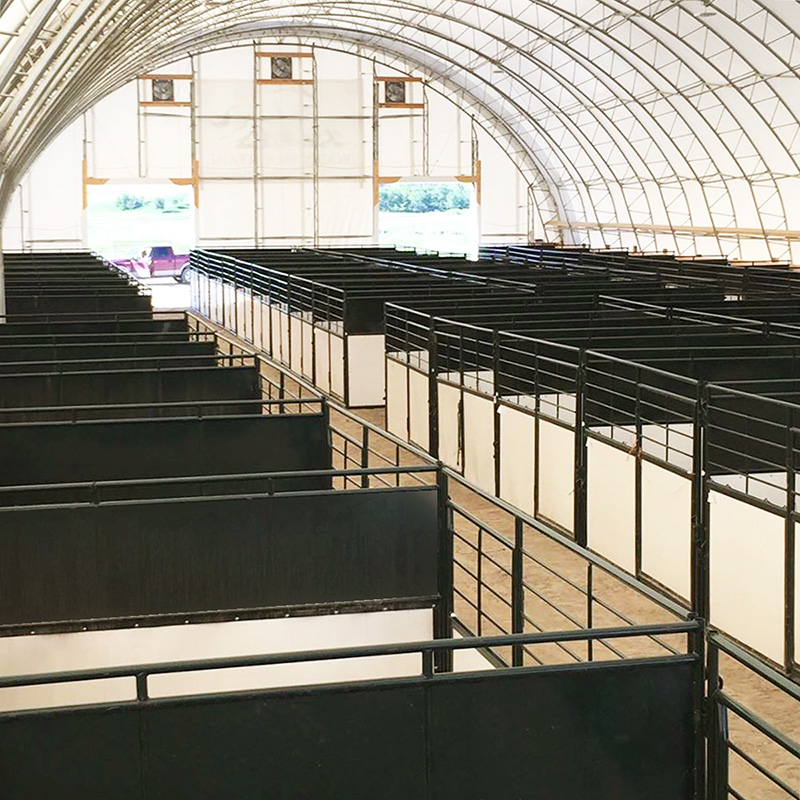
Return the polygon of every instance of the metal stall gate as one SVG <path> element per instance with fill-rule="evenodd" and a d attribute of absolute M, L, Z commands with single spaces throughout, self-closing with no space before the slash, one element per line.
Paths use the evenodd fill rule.
<path fill-rule="evenodd" d="M 233 797 L 306 798 L 473 800 L 487 797 L 578 800 L 688 800 L 694 796 L 697 681 L 702 680 L 701 663 L 695 654 L 557 667 L 527 667 L 476 673 L 434 673 L 435 653 L 470 648 L 650 634 L 689 634 L 699 627 L 693 622 L 675 625 L 430 642 L 288 654 L 1 680 L 0 688 L 62 681 L 127 680 L 132 695 L 129 701 L 90 707 L 16 713 L 0 716 L 0 770 L 6 800 L 88 796 L 136 800 Z M 307 680 L 303 688 L 270 683 L 270 671 L 290 663 L 295 672 L 321 661 L 406 658 L 404 677 L 335 684 Z M 180 697 L 174 680 L 180 672 L 242 668 L 262 669 L 267 688 L 234 694 Z"/>

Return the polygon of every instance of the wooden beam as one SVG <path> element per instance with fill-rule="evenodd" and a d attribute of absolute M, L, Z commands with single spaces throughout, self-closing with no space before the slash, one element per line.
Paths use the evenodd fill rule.
<path fill-rule="evenodd" d="M 389 108 L 412 109 L 425 109 L 425 103 L 399 103 L 383 102 L 378 104 L 380 108 Z"/>
<path fill-rule="evenodd" d="M 309 85 L 313 84 L 313 79 L 283 79 L 261 78 L 256 80 L 257 85 Z"/>
<path fill-rule="evenodd" d="M 406 76 L 376 76 L 374 81 L 381 82 L 402 82 L 406 83 L 417 82 L 423 82 L 424 79 L 420 77 Z"/>
<path fill-rule="evenodd" d="M 632 231 L 636 232 L 673 234 L 680 233 L 726 237 L 724 236 L 740 236 L 754 238 L 763 238 L 791 240 L 800 240 L 800 230 L 790 230 L 750 228 L 733 228 L 701 226 L 637 224 L 621 222 L 604 223 L 587 221 L 568 221 L 556 219 L 552 219 L 545 223 L 545 227 L 564 229 L 570 228 L 590 230 Z"/>
<path fill-rule="evenodd" d="M 139 106 L 152 107 L 185 107 L 190 108 L 192 104 L 190 101 L 139 101 Z"/>
<path fill-rule="evenodd" d="M 186 74 L 143 74 L 138 76 L 138 80 L 192 80 L 194 76 Z"/>
<path fill-rule="evenodd" d="M 257 51 L 255 54 L 256 57 L 283 58 L 309 58 L 313 57 L 313 53 L 309 52 L 283 52 L 261 51 Z"/>

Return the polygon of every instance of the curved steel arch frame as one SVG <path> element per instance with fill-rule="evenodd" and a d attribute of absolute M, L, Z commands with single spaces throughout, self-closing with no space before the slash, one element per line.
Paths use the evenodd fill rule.
<path fill-rule="evenodd" d="M 382 61 L 423 72 L 433 87 L 455 100 L 508 149 L 529 182 L 544 231 L 574 243 L 670 247 L 681 252 L 714 249 L 735 256 L 746 255 L 745 240 L 758 238 L 761 257 L 789 258 L 793 241 L 800 241 L 800 214 L 791 201 L 800 190 L 800 6 L 775 0 L 654 0 L 638 3 L 619 0 L 459 0 L 446 4 L 425 0 L 341 0 L 334 4 L 310 0 L 288 0 L 268 4 L 262 0 L 11 0 L 0 19 L 0 85 L 0 156 L 3 160 L 0 211 L 6 206 L 14 187 L 39 154 L 65 126 L 102 97 L 140 73 L 194 52 L 256 39 L 292 39 L 346 50 L 356 48 Z"/>

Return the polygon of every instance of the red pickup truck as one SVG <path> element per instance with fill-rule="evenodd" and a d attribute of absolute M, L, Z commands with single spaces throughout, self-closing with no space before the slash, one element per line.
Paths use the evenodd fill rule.
<path fill-rule="evenodd" d="M 112 261 L 112 264 L 138 278 L 173 277 L 181 283 L 189 283 L 189 254 L 174 254 L 172 246 L 155 246 L 144 251 L 140 257 Z"/>

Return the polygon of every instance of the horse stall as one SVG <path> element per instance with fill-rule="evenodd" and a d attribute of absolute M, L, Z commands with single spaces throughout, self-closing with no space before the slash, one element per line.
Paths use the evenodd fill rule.
<path fill-rule="evenodd" d="M 171 322 L 161 330 L 140 315 L 35 318 L 0 333 L 0 389 L 8 385 L 22 405 L 0 413 L 0 558 L 8 571 L 0 590 L 0 772 L 3 798 L 86 796 L 198 798 L 238 797 L 461 798 L 514 797 L 619 800 L 749 796 L 731 760 L 744 759 L 763 781 L 792 794 L 792 718 L 782 726 L 766 720 L 761 699 L 777 691 L 777 709 L 800 696 L 789 675 L 796 658 L 796 517 L 794 440 L 800 396 L 793 380 L 794 331 L 677 310 L 665 300 L 693 295 L 722 303 L 729 288 L 666 258 L 647 270 L 617 255 L 540 252 L 547 274 L 537 283 L 529 253 L 506 252 L 495 281 L 462 259 L 437 259 L 364 248 L 357 252 L 272 252 L 265 261 L 300 259 L 291 282 L 229 255 L 197 268 L 191 281 L 200 317 Z M 342 342 L 350 315 L 384 323 L 388 426 L 393 435 L 313 393 L 319 355 L 314 348 L 332 290 L 303 295 L 297 286 L 320 279 L 314 259 L 342 264 Z M 208 365 L 129 369 L 132 358 L 216 358 Z M 413 278 L 377 278 L 401 263 L 431 289 L 409 300 Z M 156 350 L 177 336 L 216 350 Z M 285 366 L 248 353 L 265 345 L 279 345 Z M 234 343 L 202 333 L 215 322 L 239 336 Z M 347 262 L 375 264 L 362 288 Z M 88 361 L 108 356 L 120 369 L 84 371 Z M 769 753 L 741 733 L 745 727 L 771 739 Z M 62 364 L 37 374 L 16 371 L 14 364 Z M 763 683 L 754 699 L 750 679 Z"/>

